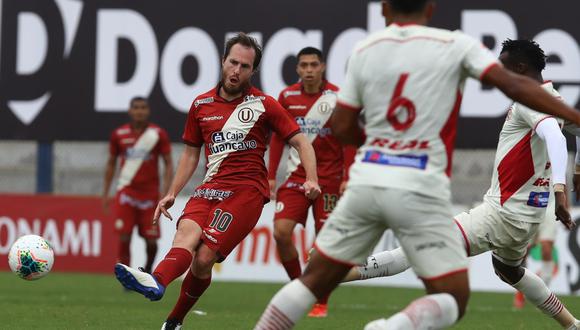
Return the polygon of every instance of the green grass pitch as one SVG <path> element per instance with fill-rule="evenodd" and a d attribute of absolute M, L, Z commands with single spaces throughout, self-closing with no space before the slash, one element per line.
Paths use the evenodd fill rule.
<path fill-rule="evenodd" d="M 172 284 L 161 302 L 150 302 L 138 294 L 124 292 L 113 276 L 54 273 L 39 281 L 27 282 L 10 273 L 0 271 L 0 329 L 160 329 L 162 323 L 176 300 L 180 284 L 176 282 Z M 271 297 L 282 285 L 276 284 L 214 282 L 194 309 L 208 313 L 204 316 L 191 312 L 185 320 L 184 329 L 251 329 Z M 295 329 L 362 329 L 366 322 L 395 313 L 421 294 L 422 290 L 379 287 L 341 286 L 331 297 L 328 317 L 324 319 L 304 319 Z M 529 305 L 519 312 L 512 309 L 512 294 L 473 293 L 467 315 L 454 329 L 558 329 L 557 324 Z M 562 297 L 563 301 L 573 313 L 580 316 L 580 297 Z"/>

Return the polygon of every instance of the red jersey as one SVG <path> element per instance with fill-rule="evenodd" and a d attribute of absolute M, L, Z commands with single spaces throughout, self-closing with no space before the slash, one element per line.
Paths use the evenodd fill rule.
<path fill-rule="evenodd" d="M 267 179 L 267 170 L 264 163 L 264 155 L 271 130 L 275 131 L 279 136 L 286 140 L 300 132 L 300 128 L 287 112 L 276 100 L 253 87 L 246 90 L 242 96 L 229 102 L 218 95 L 219 86 L 199 96 L 194 101 L 189 111 L 183 136 L 184 143 L 197 147 L 205 146 L 205 152 L 207 163 L 207 171 L 203 183 L 213 183 L 232 186 L 249 185 L 256 187 L 265 197 L 269 199 L 269 189 Z"/>
<path fill-rule="evenodd" d="M 138 132 L 132 129 L 130 124 L 126 124 L 112 131 L 109 148 L 111 155 L 120 157 L 120 171 L 117 188 L 117 191 L 123 190 L 139 197 L 157 196 L 159 193 L 159 172 L 158 165 L 159 155 L 169 154 L 171 150 L 170 140 L 166 131 L 154 124 L 149 124 L 147 128 L 142 132 Z"/>
<path fill-rule="evenodd" d="M 316 154 L 318 179 L 321 185 L 338 184 L 343 180 L 343 172 L 344 168 L 343 161 L 343 147 L 332 134 L 330 124 L 330 118 L 336 103 L 336 94 L 338 87 L 325 80 L 319 92 L 311 94 L 305 92 L 302 83 L 293 84 L 282 91 L 278 99 L 280 103 L 296 121 L 312 144 Z M 286 178 L 291 181 L 305 182 L 306 174 L 304 168 L 301 164 L 296 151 L 292 148 L 289 154 Z M 274 179 L 279 163 L 282 146 L 275 136 L 272 142 L 269 166 L 269 178 Z"/>

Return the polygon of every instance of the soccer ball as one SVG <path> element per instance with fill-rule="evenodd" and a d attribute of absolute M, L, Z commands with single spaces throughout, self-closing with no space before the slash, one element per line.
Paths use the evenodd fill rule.
<path fill-rule="evenodd" d="M 25 235 L 16 240 L 10 249 L 8 257 L 10 269 L 21 278 L 27 280 L 37 280 L 47 275 L 50 271 L 54 262 L 54 254 L 53 250 L 47 241 L 42 237 L 35 235 Z"/>

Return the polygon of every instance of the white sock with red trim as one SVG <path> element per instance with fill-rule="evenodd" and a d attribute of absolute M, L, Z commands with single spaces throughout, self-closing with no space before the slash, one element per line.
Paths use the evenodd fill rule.
<path fill-rule="evenodd" d="M 429 329 L 443 329 L 452 326 L 457 321 L 459 313 L 456 300 L 449 294 L 443 293 L 424 296 L 414 301 L 402 311 L 392 316 L 388 319 L 383 319 L 374 321 L 366 325 L 364 329 L 369 330 L 391 329 L 395 330 L 400 329 L 414 329 L 418 330 Z"/>
<path fill-rule="evenodd" d="M 364 266 L 356 267 L 360 275 L 360 279 L 363 280 L 372 278 L 396 275 L 410 268 L 407 258 L 401 247 L 393 250 L 381 252 L 370 256 Z"/>
<path fill-rule="evenodd" d="M 567 327 L 574 324 L 575 319 L 559 300 L 548 288 L 541 278 L 526 268 L 524 275 L 520 281 L 512 286 L 523 293 L 527 300 L 534 304 L 540 310 L 560 323 L 562 326 Z"/>
<path fill-rule="evenodd" d="M 298 278 L 284 286 L 272 299 L 253 330 L 282 330 L 291 329 L 306 313 L 316 301 L 316 297 Z"/>

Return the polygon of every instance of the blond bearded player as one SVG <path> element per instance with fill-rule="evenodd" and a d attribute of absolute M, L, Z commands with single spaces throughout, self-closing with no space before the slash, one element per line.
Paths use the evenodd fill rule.
<path fill-rule="evenodd" d="M 296 150 L 307 174 L 303 183 L 305 197 L 315 199 L 320 193 L 316 171 L 316 162 L 313 148 L 296 123 L 276 100 L 250 85 L 250 79 L 259 67 L 262 51 L 255 40 L 242 32 L 226 42 L 222 65 L 222 77 L 217 87 L 195 98 L 188 115 L 183 136 L 185 148 L 179 161 L 175 177 L 166 196 L 158 203 L 155 219 L 162 213 L 171 220 L 167 209 L 173 205 L 175 198 L 190 178 L 197 166 L 202 145 L 207 159 L 207 172 L 201 185 L 197 187 L 185 207 L 178 221 L 172 248 L 151 275 L 118 263 L 115 268 L 117 279 L 127 288 L 140 293 L 151 300 L 162 299 L 166 287 L 175 279 L 187 271 L 178 300 L 161 329 L 179 329 L 187 313 L 210 285 L 213 264 L 224 260 L 228 255 L 251 231 L 257 223 L 265 203 L 269 201 L 270 194 L 264 157 L 268 139 L 272 129 Z"/>

